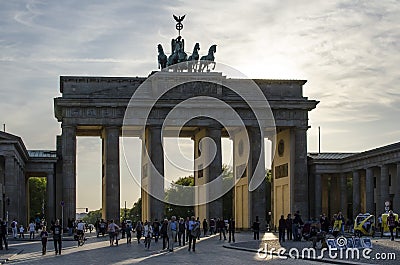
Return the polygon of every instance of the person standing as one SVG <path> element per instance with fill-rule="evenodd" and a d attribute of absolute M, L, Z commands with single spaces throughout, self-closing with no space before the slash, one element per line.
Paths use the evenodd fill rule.
<path fill-rule="evenodd" d="M 176 217 L 174 216 L 172 216 L 170 221 L 168 222 L 167 231 L 169 242 L 169 251 L 172 252 L 173 252 L 175 239 L 177 235 L 178 229 L 178 224 L 176 221 Z"/>
<path fill-rule="evenodd" d="M 202 224 L 203 226 L 204 235 L 205 237 L 208 231 L 208 223 L 206 219 L 204 219 Z"/>
<path fill-rule="evenodd" d="M 231 238 L 234 243 L 235 241 L 235 220 L 232 218 L 231 217 L 228 224 L 229 236 L 229 243 L 231 242 Z"/>
<path fill-rule="evenodd" d="M 29 231 L 29 233 L 30 239 L 34 239 L 35 235 L 35 232 L 36 226 L 33 220 L 32 219 L 28 227 Z"/>
<path fill-rule="evenodd" d="M 216 234 L 215 233 L 215 224 L 216 226 L 214 218 L 211 218 L 210 221 L 210 235 Z"/>
<path fill-rule="evenodd" d="M 287 238 L 288 240 L 292 240 L 293 236 L 292 238 L 292 220 L 290 212 L 287 216 L 286 222 Z"/>
<path fill-rule="evenodd" d="M 285 242 L 285 234 L 286 224 L 286 220 L 284 219 L 284 215 L 281 215 L 281 217 L 279 221 L 279 242 Z"/>
<path fill-rule="evenodd" d="M 387 218 L 387 224 L 389 228 L 390 233 L 391 241 L 394 241 L 394 234 L 393 232 L 396 227 L 397 226 L 395 217 L 392 210 L 388 212 L 390 213 L 389 214 Z"/>
<path fill-rule="evenodd" d="M 226 240 L 225 225 L 224 220 L 219 218 L 217 220 L 217 229 L 219 233 L 220 237 L 219 241 L 220 240 L 222 240 L 222 233 L 224 237 L 224 240 Z"/>
<path fill-rule="evenodd" d="M 51 229 L 53 234 L 53 239 L 55 252 L 56 256 L 57 254 L 61 255 L 62 243 L 62 228 L 60 224 L 60 221 L 57 219 L 55 223 Z"/>
<path fill-rule="evenodd" d="M 18 223 L 15 218 L 14 220 L 13 218 L 13 220 L 11 224 L 13 238 L 16 239 L 17 237 L 18 232 L 17 231 L 17 227 Z"/>
<path fill-rule="evenodd" d="M 199 223 L 195 221 L 195 217 L 193 216 L 192 216 L 190 221 L 189 222 L 189 246 L 188 251 L 190 251 L 192 247 L 193 252 L 195 252 L 195 249 L 196 239 L 200 230 L 200 225 Z"/>
<path fill-rule="evenodd" d="M 186 229 L 185 222 L 183 218 L 180 218 L 178 225 L 178 238 L 179 246 L 185 246 L 185 235 Z"/>
<path fill-rule="evenodd" d="M 19 238 L 24 238 L 24 232 L 25 230 L 23 225 L 21 224 L 19 228 Z"/>
<path fill-rule="evenodd" d="M 157 218 L 156 218 L 154 222 L 153 223 L 153 232 L 155 240 L 155 243 L 159 242 L 158 241 L 158 239 L 160 235 L 160 223 Z"/>
<path fill-rule="evenodd" d="M 40 234 L 40 236 L 42 244 L 42 255 L 45 255 L 47 250 L 48 233 L 46 229 L 46 226 L 43 226 L 43 228 Z"/>
<path fill-rule="evenodd" d="M 7 223 L 1 219 L 0 220 L 0 250 L 3 250 L 3 243 L 4 241 L 4 246 L 7 251 L 8 249 L 7 231 Z"/>
<path fill-rule="evenodd" d="M 252 227 L 254 235 L 254 240 L 259 240 L 259 235 L 260 225 L 259 218 L 260 217 L 256 216 L 256 220 L 253 223 Z"/>
<path fill-rule="evenodd" d="M 169 249 L 168 230 L 167 232 L 168 222 L 168 220 L 166 219 L 165 218 L 161 226 L 160 230 L 160 234 L 163 240 L 163 250 L 167 248 Z"/>

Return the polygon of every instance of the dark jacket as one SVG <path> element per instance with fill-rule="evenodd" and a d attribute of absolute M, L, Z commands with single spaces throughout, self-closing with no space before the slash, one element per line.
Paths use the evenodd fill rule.
<path fill-rule="evenodd" d="M 286 220 L 284 218 L 280 218 L 282 219 L 279 219 L 279 229 L 286 229 Z"/>
<path fill-rule="evenodd" d="M 235 231 L 235 220 L 231 219 L 230 221 L 229 219 L 229 231 Z"/>

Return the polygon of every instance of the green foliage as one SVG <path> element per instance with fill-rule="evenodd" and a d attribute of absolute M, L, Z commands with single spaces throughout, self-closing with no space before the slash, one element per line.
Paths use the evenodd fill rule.
<path fill-rule="evenodd" d="M 129 210 L 127 210 L 127 215 L 126 219 L 129 220 L 133 220 L 131 221 L 135 222 L 142 219 L 142 201 L 140 197 L 137 202 L 134 203 L 132 208 Z"/>
<path fill-rule="evenodd" d="M 194 176 L 188 176 L 186 177 L 180 177 L 177 181 L 173 182 L 170 188 L 166 192 L 166 201 L 183 201 L 185 197 L 192 196 L 192 192 L 184 188 L 190 186 L 194 186 Z M 166 217 L 176 216 L 179 217 L 185 217 L 193 215 L 194 211 L 193 207 L 189 206 L 181 206 L 170 204 L 166 204 L 164 213 Z"/>
<path fill-rule="evenodd" d="M 85 222 L 89 224 L 95 224 L 95 222 L 99 219 L 101 219 L 102 213 L 102 209 L 98 209 L 100 210 L 91 211 L 84 217 L 81 219 Z"/>
<path fill-rule="evenodd" d="M 46 209 L 47 203 L 46 188 L 47 180 L 46 178 L 32 177 L 30 178 L 29 179 L 29 200 L 30 204 L 29 217 L 30 220 L 33 219 L 38 216 L 41 218 L 43 217 L 44 209 Z"/>

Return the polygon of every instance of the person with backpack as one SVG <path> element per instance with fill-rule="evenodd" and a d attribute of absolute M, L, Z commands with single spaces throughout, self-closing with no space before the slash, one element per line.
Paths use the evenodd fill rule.
<path fill-rule="evenodd" d="M 142 232 L 143 228 L 141 221 L 138 221 L 135 228 L 137 240 L 138 244 L 140 244 L 140 240 L 142 236 Z"/>
<path fill-rule="evenodd" d="M 18 221 L 17 223 L 16 219 L 14 219 L 11 224 L 13 238 L 16 239 L 17 237 L 18 231 L 17 233 L 17 229 Z"/>
<path fill-rule="evenodd" d="M 200 223 L 196 221 L 194 216 L 192 216 L 190 221 L 189 222 L 189 246 L 188 251 L 190 251 L 192 247 L 192 251 L 195 252 L 195 248 L 196 240 L 198 236 L 200 233 Z"/>

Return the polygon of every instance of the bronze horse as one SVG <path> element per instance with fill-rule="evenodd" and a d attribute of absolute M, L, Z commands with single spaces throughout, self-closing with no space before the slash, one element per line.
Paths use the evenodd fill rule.
<path fill-rule="evenodd" d="M 200 62 L 199 71 L 203 72 L 206 67 L 207 67 L 207 72 L 209 72 L 210 71 L 209 66 L 211 63 L 213 66 L 214 67 L 210 70 L 214 70 L 215 68 L 216 63 L 213 61 L 215 60 L 214 53 L 216 53 L 216 46 L 218 45 L 212 45 L 210 47 L 207 55 L 203 56 L 200 58 Z"/>

